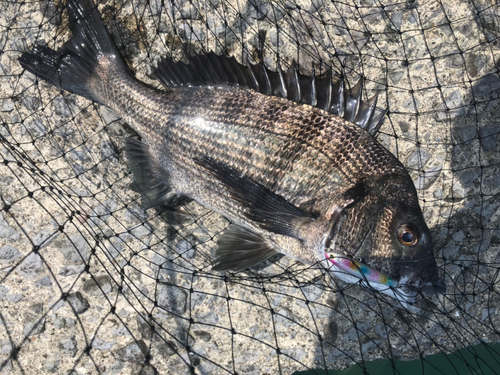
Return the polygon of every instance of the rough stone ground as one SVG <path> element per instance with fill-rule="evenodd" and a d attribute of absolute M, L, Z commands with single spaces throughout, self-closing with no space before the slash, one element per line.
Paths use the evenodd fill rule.
<path fill-rule="evenodd" d="M 338 284 L 317 270 L 308 269 L 285 258 L 275 259 L 248 272 L 229 276 L 209 270 L 217 236 L 227 225 L 226 220 L 192 203 L 187 206 L 192 215 L 187 218 L 141 210 L 139 197 L 128 186 L 131 181 L 122 149 L 123 138 L 134 133 L 108 110 L 72 94 L 60 92 L 23 71 L 16 61 L 21 52 L 43 43 L 56 48 L 70 37 L 61 2 L 0 2 L 0 198 L 0 373 L 151 374 L 218 373 L 270 374 L 318 367 L 339 368 L 378 358 L 413 359 L 482 342 L 498 342 L 499 264 L 500 175 L 498 131 L 500 78 L 498 74 L 499 44 L 498 6 L 492 1 L 412 1 L 404 3 L 362 1 L 353 3 L 290 1 L 112 2 L 100 6 L 103 17 L 138 78 L 155 85 L 151 69 L 162 55 L 182 58 L 182 45 L 194 51 L 212 50 L 259 60 L 259 30 L 265 30 L 262 58 L 269 67 L 276 67 L 277 53 L 284 68 L 295 58 L 305 72 L 321 61 L 342 69 L 351 83 L 364 75 L 369 96 L 379 91 L 379 105 L 390 111 L 378 139 L 405 164 L 415 181 L 428 224 L 432 228 L 438 257 L 450 292 L 445 297 L 432 299 L 421 314 L 411 314 L 395 307 L 394 301 L 352 285 Z"/>

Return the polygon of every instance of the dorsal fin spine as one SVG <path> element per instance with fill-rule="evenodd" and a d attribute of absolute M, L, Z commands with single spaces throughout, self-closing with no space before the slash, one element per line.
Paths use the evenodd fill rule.
<path fill-rule="evenodd" d="M 364 103 L 361 103 L 356 120 L 355 118 L 354 123 L 358 125 L 365 130 L 368 131 L 371 122 L 373 117 L 377 102 L 377 94 L 372 97 Z"/>
<path fill-rule="evenodd" d="M 244 87 L 249 87 L 249 85 L 247 81 L 244 73 L 241 68 L 241 66 L 236 60 L 233 55 L 233 57 L 226 59 L 227 62 L 231 68 L 236 77 L 236 83 Z"/>
<path fill-rule="evenodd" d="M 193 73 L 188 67 L 186 64 L 183 63 L 178 65 L 178 69 L 179 73 L 183 75 L 184 79 L 183 82 L 183 84 L 188 84 L 189 82 L 193 82 L 197 79 L 193 76 Z M 199 77 L 198 80 L 200 79 Z"/>
<path fill-rule="evenodd" d="M 267 68 L 263 65 L 265 64 L 261 61 L 260 63 L 256 64 L 252 64 L 250 65 L 259 85 L 259 91 L 267 95 L 271 95 L 271 86 L 270 82 L 269 77 L 267 74 Z"/>
<path fill-rule="evenodd" d="M 171 78 L 171 80 L 175 85 L 179 85 L 179 86 L 185 83 L 185 77 L 181 69 L 182 69 L 183 64 L 179 64 L 173 67 L 172 66 L 172 71 L 168 73 Z"/>
<path fill-rule="evenodd" d="M 317 95 L 316 82 L 316 78 L 314 66 L 312 67 L 311 82 L 311 100 L 310 105 L 315 106 L 317 106 Z"/>
<path fill-rule="evenodd" d="M 336 114 L 340 117 L 344 117 L 345 113 L 345 87 L 344 80 L 340 79 L 333 87 L 331 98 L 332 98 L 332 104 L 330 108 L 329 112 Z"/>
<path fill-rule="evenodd" d="M 322 76 L 317 78 L 317 92 L 318 98 L 317 107 L 327 111 L 330 109 L 331 102 L 332 88 L 332 72 L 330 68 L 326 74 Z"/>
<path fill-rule="evenodd" d="M 221 67 L 221 69 L 225 70 L 226 76 L 228 80 L 228 83 L 233 84 L 239 84 L 239 80 L 237 76 L 237 71 L 236 73 L 230 64 L 230 60 L 232 59 L 228 59 L 223 56 L 218 56 L 214 54 L 214 55 L 217 59 Z"/>
<path fill-rule="evenodd" d="M 226 83 L 231 83 L 226 74 L 223 68 L 221 67 L 220 62 L 216 55 L 212 52 L 211 51 L 208 55 L 208 57 L 209 61 L 214 70 L 217 74 L 219 79 L 219 81 Z"/>
<path fill-rule="evenodd" d="M 361 101 L 361 96 L 363 85 L 363 81 L 361 78 L 354 86 L 350 91 L 350 94 L 346 96 L 345 114 L 344 118 L 350 122 L 354 122 L 356 118 L 359 108 Z"/>
<path fill-rule="evenodd" d="M 276 72 L 269 70 L 262 61 L 257 64 L 239 64 L 234 57 L 228 58 L 211 53 L 203 55 L 190 56 L 188 65 L 181 62 L 176 63 L 169 59 L 161 59 L 155 71 L 156 76 L 167 88 L 181 85 L 226 84 L 233 84 L 252 89 L 268 95 L 286 98 L 298 103 L 308 104 L 327 111 L 358 125 L 375 136 L 383 121 L 385 111 L 377 107 L 377 95 L 366 101 L 362 102 L 363 86 L 363 77 L 350 89 L 346 89 L 344 79 L 340 78 L 337 82 L 333 83 L 332 79 L 333 75 L 331 68 L 323 75 L 316 75 L 314 65 L 310 76 L 300 74 L 295 60 L 286 71 L 279 66 Z"/>
<path fill-rule="evenodd" d="M 287 89 L 285 84 L 285 80 L 283 74 L 283 72 L 279 65 L 278 66 L 278 72 L 281 89 L 284 98 L 288 98 L 288 94 Z"/>
<path fill-rule="evenodd" d="M 291 101 L 299 102 L 301 95 L 300 84 L 299 86 L 298 79 L 296 65 L 295 61 L 293 61 L 289 68 L 285 73 L 286 82 L 288 97 Z"/>

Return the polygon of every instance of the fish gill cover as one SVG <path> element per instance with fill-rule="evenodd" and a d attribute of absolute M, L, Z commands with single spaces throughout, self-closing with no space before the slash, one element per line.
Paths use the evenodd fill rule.
<path fill-rule="evenodd" d="M 126 138 L 136 134 L 106 107 L 53 87 L 23 70 L 17 59 L 38 44 L 58 49 L 71 37 L 64 1 L 0 2 L 0 10 L 0 373 L 155 374 L 293 373 L 300 370 L 341 369 L 379 359 L 398 361 L 420 360 L 423 366 L 433 353 L 451 353 L 462 348 L 474 355 L 455 354 L 452 374 L 466 368 L 477 373 L 500 373 L 500 364 L 472 346 L 483 343 L 493 358 L 499 337 L 500 166 L 499 161 L 500 20 L 496 1 L 418 1 L 396 2 L 364 1 L 218 1 L 106 1 L 98 6 L 117 46 L 138 79 L 160 87 L 152 72 L 161 58 L 186 59 L 186 55 L 212 51 L 235 57 L 239 62 L 263 63 L 272 70 L 288 67 L 295 59 L 304 75 L 331 66 L 352 85 L 363 78 L 365 99 L 378 92 L 378 106 L 388 111 L 377 139 L 401 161 L 414 180 L 427 225 L 431 228 L 439 271 L 447 286 L 446 296 L 422 297 L 427 302 L 419 312 L 406 311 L 390 297 L 354 284 L 334 283 L 321 270 L 278 256 L 240 273 L 211 271 L 217 240 L 230 222 L 193 202 L 182 204 L 187 216 L 160 209 L 141 210 L 141 197 L 129 187 L 133 180 L 124 150 Z M 425 372 L 451 373 L 434 365 Z"/>

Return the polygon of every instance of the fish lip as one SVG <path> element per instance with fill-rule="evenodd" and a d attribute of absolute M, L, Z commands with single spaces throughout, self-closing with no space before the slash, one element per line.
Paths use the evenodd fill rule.
<path fill-rule="evenodd" d="M 402 276 L 398 283 L 401 286 L 405 286 L 414 291 L 430 296 L 445 295 L 447 289 L 446 285 L 443 280 L 436 277 L 432 278 L 427 277 L 420 274 L 411 273 L 411 274 Z"/>
<path fill-rule="evenodd" d="M 446 295 L 446 283 L 438 276 L 439 270 L 434 257 L 428 255 L 433 254 L 430 238 L 429 240 L 424 241 L 422 250 L 411 259 L 397 262 L 398 274 L 400 275 L 399 284 L 417 292 L 429 296 Z"/>
<path fill-rule="evenodd" d="M 445 295 L 447 289 L 446 285 L 443 280 L 439 279 L 434 279 L 436 280 L 429 281 L 424 284 L 421 289 L 422 293 L 424 293 L 430 296 L 437 295 Z"/>

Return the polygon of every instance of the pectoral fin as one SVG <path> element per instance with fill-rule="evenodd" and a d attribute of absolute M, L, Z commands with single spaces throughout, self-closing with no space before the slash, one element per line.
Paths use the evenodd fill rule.
<path fill-rule="evenodd" d="M 250 220 L 258 224 L 261 228 L 274 233 L 301 239 L 300 228 L 306 223 L 315 221 L 319 216 L 300 209 L 269 189 L 242 173 L 238 172 L 229 166 L 225 164 L 208 157 L 203 157 L 195 160 L 197 163 L 202 166 L 222 183 L 223 183 L 234 199 L 240 202 L 245 209 L 244 215 Z"/>
<path fill-rule="evenodd" d="M 218 240 L 218 248 L 216 251 L 216 256 L 214 270 L 221 271 L 229 270 L 238 271 L 245 269 L 261 262 L 273 255 L 279 253 L 268 244 L 265 238 L 245 227 L 233 224 L 231 224 Z"/>

